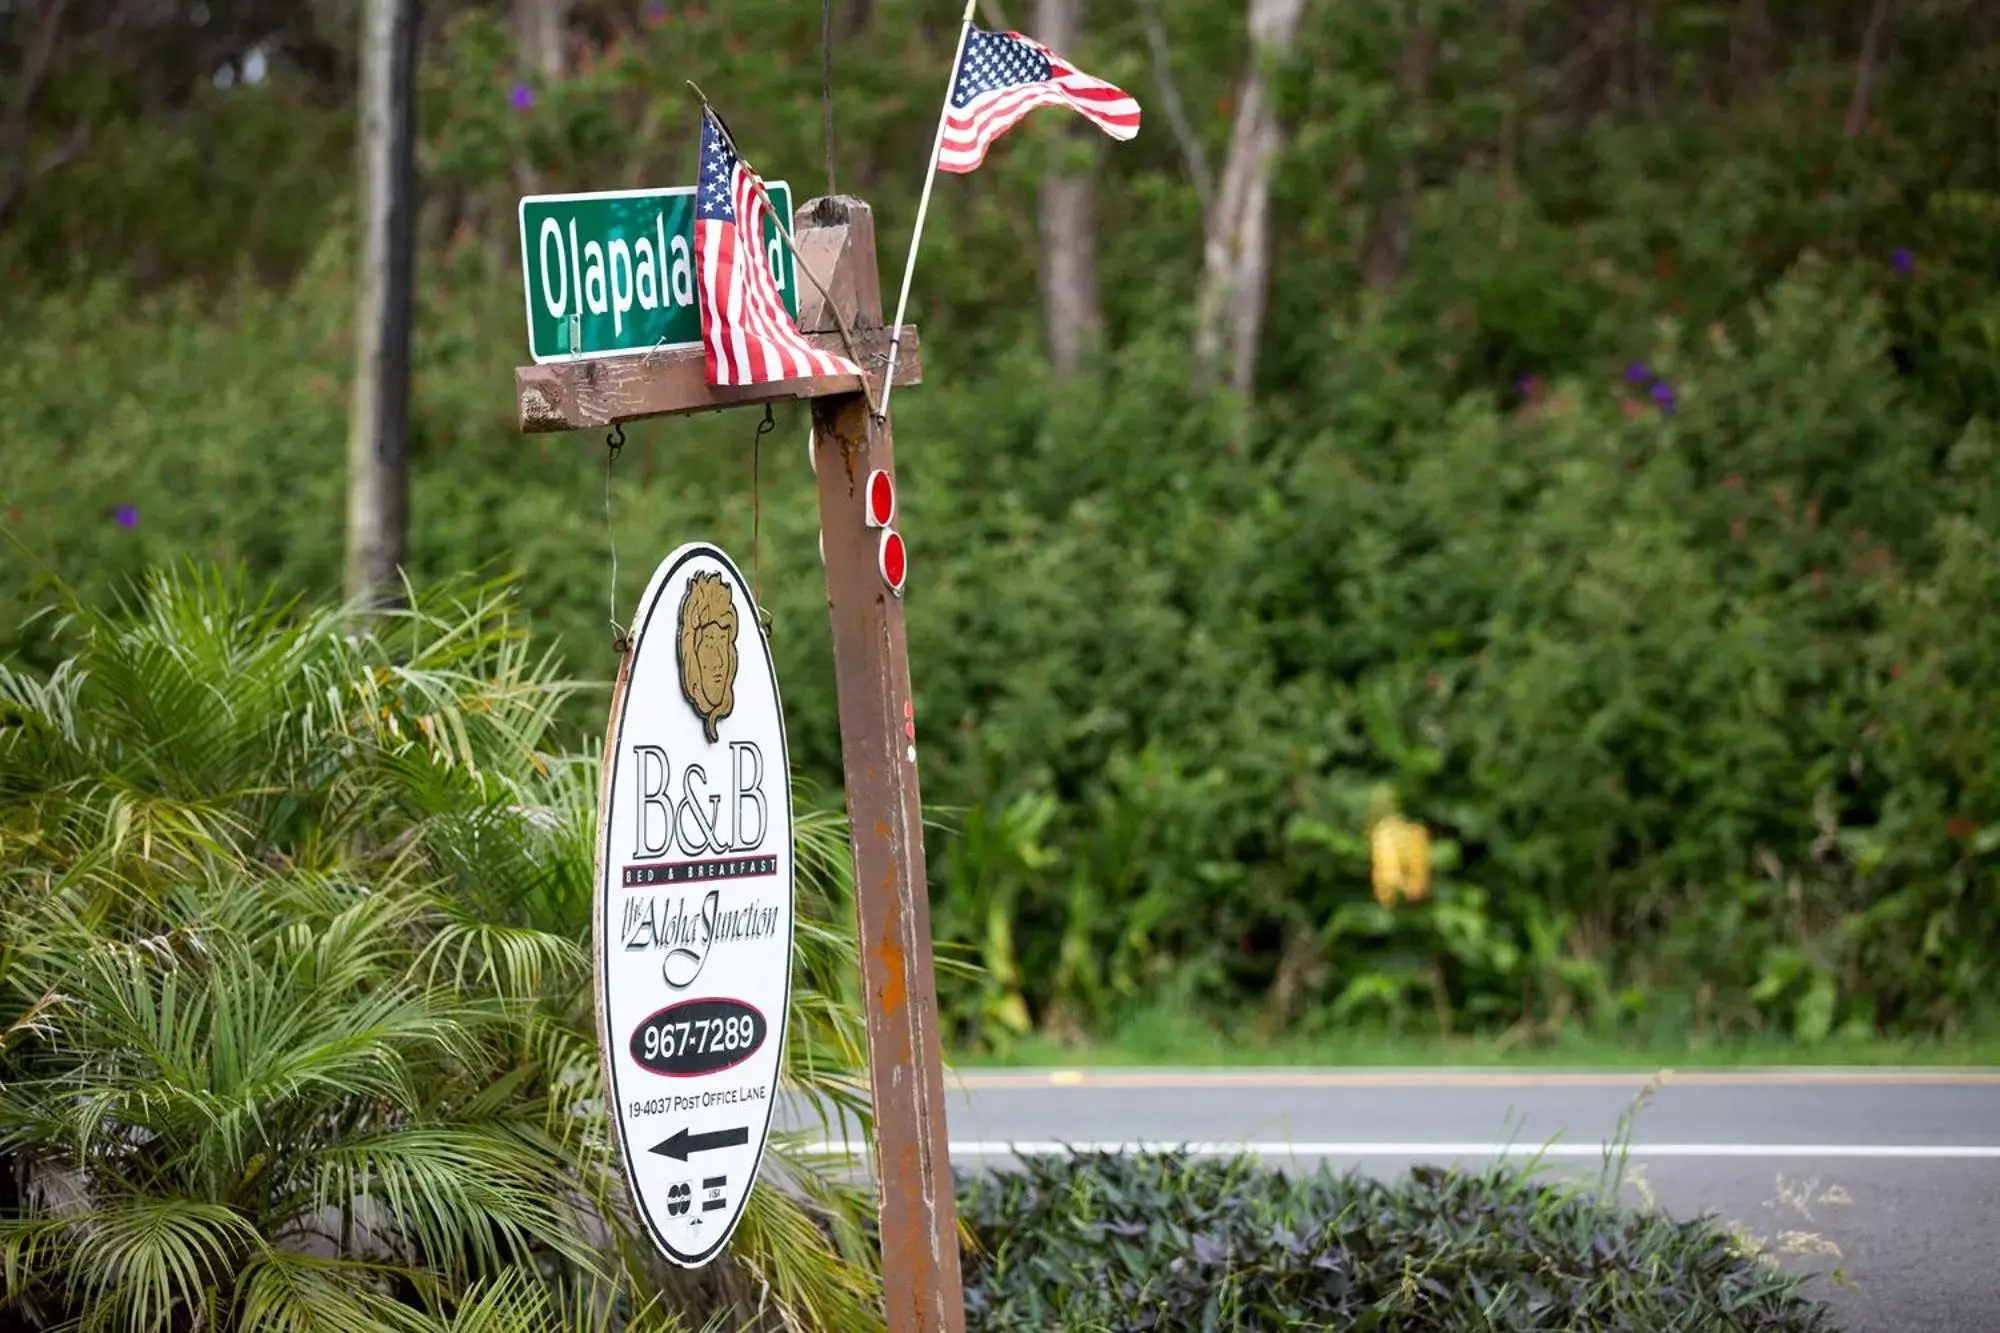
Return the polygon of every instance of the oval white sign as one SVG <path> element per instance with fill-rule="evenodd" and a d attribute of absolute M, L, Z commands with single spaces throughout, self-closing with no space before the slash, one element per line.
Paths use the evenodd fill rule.
<path fill-rule="evenodd" d="M 699 1268 L 718 1254 L 737 1224 L 761 1161 L 779 1078 L 788 1013 L 793 935 L 793 857 L 791 789 L 783 714 L 769 648 L 741 573 L 721 550 L 698 542 L 680 547 L 658 566 L 639 605 L 628 675 L 610 728 L 599 829 L 596 932 L 599 1038 L 613 1123 L 638 1214 L 659 1249 L 675 1264 Z"/>

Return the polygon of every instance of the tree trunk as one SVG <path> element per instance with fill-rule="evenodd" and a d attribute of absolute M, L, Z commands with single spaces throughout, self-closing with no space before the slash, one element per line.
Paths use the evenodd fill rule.
<path fill-rule="evenodd" d="M 1561 107 L 1573 132 L 1581 132 L 1595 117 L 1611 108 L 1616 100 L 1622 9 L 1616 0 L 1590 0 L 1574 14 L 1575 33 L 1570 50 L 1558 67 L 1556 83 L 1562 92 Z"/>
<path fill-rule="evenodd" d="M 1419 185 L 1419 152 L 1417 148 L 1398 165 L 1395 192 L 1375 213 L 1364 248 L 1362 266 L 1364 283 L 1373 288 L 1387 288 L 1400 280 L 1408 261 Z M 1419 0 L 1406 0 L 1406 33 L 1397 79 L 1402 116 L 1420 124 L 1427 115 L 1429 87 L 1439 40 L 1437 27 L 1424 21 Z"/>
<path fill-rule="evenodd" d="M 567 70 L 567 23 L 572 0 L 512 0 L 512 15 L 518 60 L 523 69 L 532 71 L 548 79 L 560 78 Z"/>
<path fill-rule="evenodd" d="M 1889 12 L 1889 0 L 1874 0 L 1858 58 L 1854 90 L 1844 125 L 1844 138 L 1854 138 L 1866 128 L 1870 104 L 1872 80 L 1879 56 L 1882 31 Z"/>
<path fill-rule="evenodd" d="M 1643 113 L 1649 119 L 1656 119 L 1658 110 L 1650 39 L 1653 26 L 1651 6 L 1646 0 L 1634 0 L 1628 11 L 1628 47 L 1633 89 Z"/>
<path fill-rule="evenodd" d="M 1088 165 L 1072 170 L 1057 168 L 1044 173 L 1040 194 L 1041 274 L 1050 359 L 1055 373 L 1062 378 L 1073 375 L 1099 336 L 1102 322 L 1095 259 L 1094 183 Z M 1069 55 L 1080 39 L 1082 0 L 1037 0 L 1035 37 L 1061 55 Z M 1064 149 L 1069 149 L 1088 127 L 1064 126 Z M 1087 150 L 1094 159 L 1095 144 Z"/>
<path fill-rule="evenodd" d="M 24 195 L 30 180 L 29 150 L 32 116 L 61 36 L 69 0 L 50 0 L 41 10 L 40 21 L 26 47 L 11 107 L 0 108 L 0 177 L 0 226 L 5 223 Z"/>
<path fill-rule="evenodd" d="M 1736 20 L 1731 28 L 1730 47 L 1730 63 L 1733 73 L 1732 100 L 1742 99 L 1761 89 L 1768 59 L 1770 44 L 1770 19 L 1766 0 L 1740 0 Z"/>
<path fill-rule="evenodd" d="M 1195 355 L 1197 383 L 1211 385 L 1223 360 L 1225 337 L 1228 343 L 1231 388 L 1247 393 L 1252 388 L 1269 280 L 1269 203 L 1272 163 L 1285 142 L 1262 75 L 1263 61 L 1290 46 L 1303 14 L 1303 0 L 1250 0 L 1248 14 L 1251 51 L 1238 91 L 1229 152 L 1215 206 L 1209 218 L 1204 247 L 1204 271 L 1197 312 Z"/>
<path fill-rule="evenodd" d="M 1139 11 L 1147 38 L 1162 110 L 1183 157 L 1205 221 L 1215 205 L 1214 184 L 1204 147 L 1187 114 L 1173 74 L 1170 45 L 1157 0 L 1145 0 Z"/>
<path fill-rule="evenodd" d="M 1523 41 L 1523 0 L 1503 0 L 1505 31 L 1504 75 L 1505 93 L 1501 111 L 1498 150 L 1498 192 L 1508 211 L 1503 221 L 1502 249 L 1511 249 L 1515 216 L 1514 207 L 1519 201 L 1518 169 L 1522 121 L 1528 96 L 1527 57 Z"/>
<path fill-rule="evenodd" d="M 414 73 L 416 61 L 418 0 L 365 0 L 359 136 L 363 232 L 356 333 L 356 367 L 349 440 L 347 591 L 350 597 L 380 604 L 395 599 L 407 552 L 409 355 L 413 256 L 414 172 Z"/>

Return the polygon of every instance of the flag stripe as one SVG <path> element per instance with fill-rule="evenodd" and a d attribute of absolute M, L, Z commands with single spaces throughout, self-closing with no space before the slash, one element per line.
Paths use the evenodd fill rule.
<path fill-rule="evenodd" d="M 816 376 L 861 375 L 863 370 L 851 360 L 820 351 L 805 339 L 779 293 L 763 240 L 764 225 L 772 210 L 758 178 L 732 151 L 703 111 L 702 175 L 695 230 L 705 366 L 709 384 L 752 385 Z"/>
<path fill-rule="evenodd" d="M 1136 104 L 1126 97 L 1119 103 L 1101 106 L 1080 101 L 1069 89 L 1041 84 L 984 95 L 961 112 L 946 114 L 946 143 L 955 148 L 970 148 L 980 137 L 990 141 L 1037 105 L 1067 104 L 1123 140 L 1134 136 L 1140 119 Z"/>
<path fill-rule="evenodd" d="M 963 119 L 949 114 L 946 119 L 946 132 L 940 150 L 939 168 L 962 173 L 979 166 L 992 142 L 1029 112 L 1041 106 L 1066 105 L 1082 113 L 1115 139 L 1128 140 L 1135 136 L 1140 118 L 1136 110 L 1126 114 L 1106 114 L 1093 107 L 1080 105 L 1063 91 L 1041 86 L 998 94 L 990 104 L 976 107 L 977 115 Z"/>
<path fill-rule="evenodd" d="M 754 380 L 768 381 L 794 377 L 782 350 L 769 342 L 775 332 L 770 324 L 759 293 L 747 278 L 748 265 L 761 263 L 763 256 L 761 245 L 763 214 L 759 198 L 747 174 L 738 166 L 734 182 L 735 207 L 741 219 L 736 240 L 749 242 L 756 249 L 745 260 L 740 270 L 745 276 L 738 284 L 736 309 L 732 311 L 732 320 L 757 359 L 750 375 Z"/>
<path fill-rule="evenodd" d="M 795 378 L 814 373 L 806 348 L 795 346 L 783 335 L 788 316 L 779 302 L 774 281 L 769 287 L 753 288 L 744 319 L 746 329 L 760 341 L 765 355 L 764 374 L 771 379 Z M 746 233 L 761 240 L 767 210 L 762 196 L 756 192 L 753 182 L 745 177 L 739 185 L 739 207 L 749 218 Z M 755 258 L 761 268 L 766 257 L 761 249 Z"/>
<path fill-rule="evenodd" d="M 722 246 L 728 242 L 728 228 L 719 222 L 695 222 L 694 227 L 694 245 L 702 257 L 702 346 L 708 347 L 708 383 L 727 384 L 735 379 L 728 367 L 728 321 L 708 319 L 708 311 L 722 287 Z"/>
<path fill-rule="evenodd" d="M 782 303 L 774 278 L 769 284 L 758 284 L 755 289 L 757 304 L 752 327 L 770 341 L 766 344 L 779 356 L 786 377 L 857 373 L 849 368 L 854 363 L 823 353 L 795 333 L 791 316 Z M 752 191 L 751 208 L 756 216 L 749 233 L 761 238 L 763 220 L 770 212 L 766 196 Z"/>
<path fill-rule="evenodd" d="M 840 373 L 837 369 L 822 369 L 826 359 L 802 340 L 792 335 L 790 315 L 783 305 L 773 278 L 769 285 L 761 284 L 753 289 L 754 307 L 750 328 L 764 338 L 771 357 L 773 373 L 785 378 Z M 754 188 L 754 181 L 746 178 L 744 184 L 747 205 L 752 215 L 749 234 L 762 239 L 764 218 L 770 213 L 766 197 Z M 761 264 L 766 256 L 761 250 L 757 258 Z"/>

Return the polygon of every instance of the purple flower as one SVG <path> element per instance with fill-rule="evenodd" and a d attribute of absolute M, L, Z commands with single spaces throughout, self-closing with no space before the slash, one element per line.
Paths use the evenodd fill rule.
<path fill-rule="evenodd" d="M 1635 361 L 1627 366 L 1625 373 L 1625 378 L 1629 383 L 1638 384 L 1643 382 L 1652 377 L 1652 370 L 1644 363 Z"/>
<path fill-rule="evenodd" d="M 1897 248 L 1891 254 L 1891 265 L 1899 272 L 1907 274 L 1914 272 L 1915 262 L 1912 254 L 1907 248 Z"/>
<path fill-rule="evenodd" d="M 136 529 L 138 522 L 138 516 L 135 508 L 129 505 L 119 505 L 114 512 L 115 521 L 122 527 L 128 530 Z"/>
<path fill-rule="evenodd" d="M 526 84 L 517 82 L 511 86 L 509 94 L 510 103 L 514 110 L 525 112 L 532 107 L 534 100 L 533 90 Z"/>
<path fill-rule="evenodd" d="M 1677 405 L 1677 396 L 1671 385 L 1662 379 L 1654 383 L 1649 394 L 1666 415 L 1672 415 Z"/>

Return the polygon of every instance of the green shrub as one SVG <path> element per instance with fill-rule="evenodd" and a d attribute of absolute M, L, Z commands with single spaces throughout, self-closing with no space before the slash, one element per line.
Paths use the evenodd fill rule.
<path fill-rule="evenodd" d="M 965 1272 L 968 1329 L 1131 1330 L 1420 1330 L 1581 1328 L 1634 1331 L 1689 1327 L 1805 1331 L 1832 1328 L 1827 1307 L 1803 1294 L 1801 1278 L 1766 1266 L 1713 1217 L 1678 1222 L 1658 1212 L 1633 1212 L 1574 1185 L 1536 1179 L 1533 1170 L 1498 1167 L 1476 1174 L 1420 1166 L 1394 1182 L 1327 1169 L 1292 1177 L 1249 1160 L 1201 1160 L 1174 1153 L 1127 1156 L 1081 1153 L 1025 1157 L 1020 1168 L 960 1178 L 961 1214 L 970 1231 Z"/>

